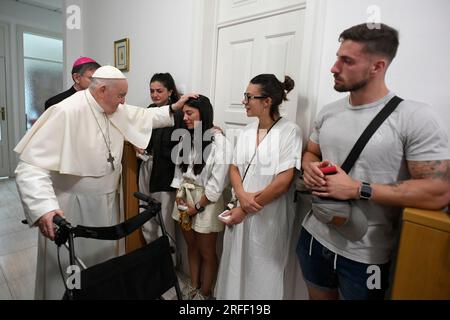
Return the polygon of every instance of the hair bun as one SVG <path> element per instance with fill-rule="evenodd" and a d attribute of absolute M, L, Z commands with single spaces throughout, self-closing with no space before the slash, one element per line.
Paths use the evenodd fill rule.
<path fill-rule="evenodd" d="M 283 82 L 284 89 L 287 93 L 291 91 L 294 88 L 295 84 L 294 80 L 290 77 L 286 75 L 284 83 Z"/>

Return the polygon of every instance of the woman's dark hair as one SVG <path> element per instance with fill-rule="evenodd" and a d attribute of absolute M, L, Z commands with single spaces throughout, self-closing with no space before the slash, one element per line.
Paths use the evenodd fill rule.
<path fill-rule="evenodd" d="M 202 131 L 201 152 L 199 150 L 195 150 L 196 156 L 201 155 L 201 163 L 194 163 L 193 169 L 195 176 L 201 173 L 203 169 L 208 158 L 209 154 L 204 154 L 205 150 L 212 142 L 214 138 L 212 134 L 210 135 L 204 133 L 213 128 L 213 108 L 208 97 L 201 95 L 197 98 L 191 98 L 184 104 L 190 107 L 198 109 L 200 114 L 201 127 Z M 191 134 L 191 144 L 193 145 L 194 149 L 199 147 L 200 143 L 194 143 L 194 136 L 193 134 L 194 130 L 189 130 Z M 180 168 L 183 173 L 187 171 L 189 163 L 181 163 Z M 188 159 L 189 157 L 183 158 L 183 150 L 182 148 L 180 155 L 182 159 Z M 212 137 L 209 140 L 208 137 Z M 198 160 L 193 162 L 199 162 Z M 189 148 L 189 153 L 191 150 Z M 204 139 L 208 139 L 205 141 Z"/>
<path fill-rule="evenodd" d="M 278 80 L 275 75 L 271 74 L 260 74 L 252 79 L 249 83 L 261 86 L 261 95 L 272 98 L 272 104 L 270 108 L 270 115 L 273 120 L 275 120 L 275 117 L 280 117 L 279 111 L 279 107 L 283 101 L 288 100 L 286 96 L 295 86 L 295 82 L 289 76 L 285 76 L 285 79 L 283 83 Z"/>
<path fill-rule="evenodd" d="M 170 73 L 157 73 L 152 76 L 152 77 L 150 81 L 150 84 L 156 81 L 161 83 L 167 90 L 172 91 L 172 93 L 169 98 L 169 103 L 174 103 L 178 101 L 180 96 L 176 87 L 175 82 L 173 78 Z"/>

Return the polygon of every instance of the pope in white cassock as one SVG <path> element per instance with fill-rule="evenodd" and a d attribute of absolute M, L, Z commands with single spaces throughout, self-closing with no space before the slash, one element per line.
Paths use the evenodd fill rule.
<path fill-rule="evenodd" d="M 39 235 L 35 299 L 61 299 L 66 289 L 58 266 L 56 245 L 48 239 L 55 239 L 52 220 L 54 215 L 61 215 L 74 225 L 103 226 L 113 225 L 119 223 L 118 190 L 121 173 L 121 162 L 124 139 L 143 150 L 150 140 L 152 128 L 173 126 L 172 112 L 182 107 L 184 103 L 191 95 L 183 96 L 175 105 L 158 108 L 141 108 L 124 104 L 128 88 L 126 77 L 116 67 L 105 66 L 98 69 L 93 75 L 93 80 L 89 89 L 77 93 L 48 109 L 25 135 L 14 150 L 20 154 L 20 161 L 15 172 L 17 185 L 29 226 L 39 226 L 41 232 Z M 77 238 L 75 242 L 75 253 L 89 267 L 119 254 L 119 242 Z M 68 266 L 68 253 L 64 248 L 60 253 L 62 266 Z"/>

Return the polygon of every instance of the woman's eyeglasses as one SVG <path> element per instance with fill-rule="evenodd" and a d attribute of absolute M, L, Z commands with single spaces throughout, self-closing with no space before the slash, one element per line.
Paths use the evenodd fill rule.
<path fill-rule="evenodd" d="M 250 101 L 248 100 L 255 99 L 264 99 L 268 97 L 266 96 L 262 96 L 264 95 L 260 96 L 254 95 L 253 96 L 246 92 L 244 94 L 244 103 L 248 103 Z"/>

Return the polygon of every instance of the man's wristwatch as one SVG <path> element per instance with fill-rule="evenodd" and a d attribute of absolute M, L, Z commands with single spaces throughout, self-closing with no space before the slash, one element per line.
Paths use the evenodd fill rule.
<path fill-rule="evenodd" d="M 360 199 L 367 200 L 369 200 L 372 196 L 372 188 L 370 184 L 366 182 L 362 182 L 360 187 L 359 190 L 359 195 Z"/>
<path fill-rule="evenodd" d="M 198 202 L 195 204 L 195 208 L 199 213 L 204 211 L 205 209 L 206 208 L 202 206 L 201 207 L 200 202 Z"/>

